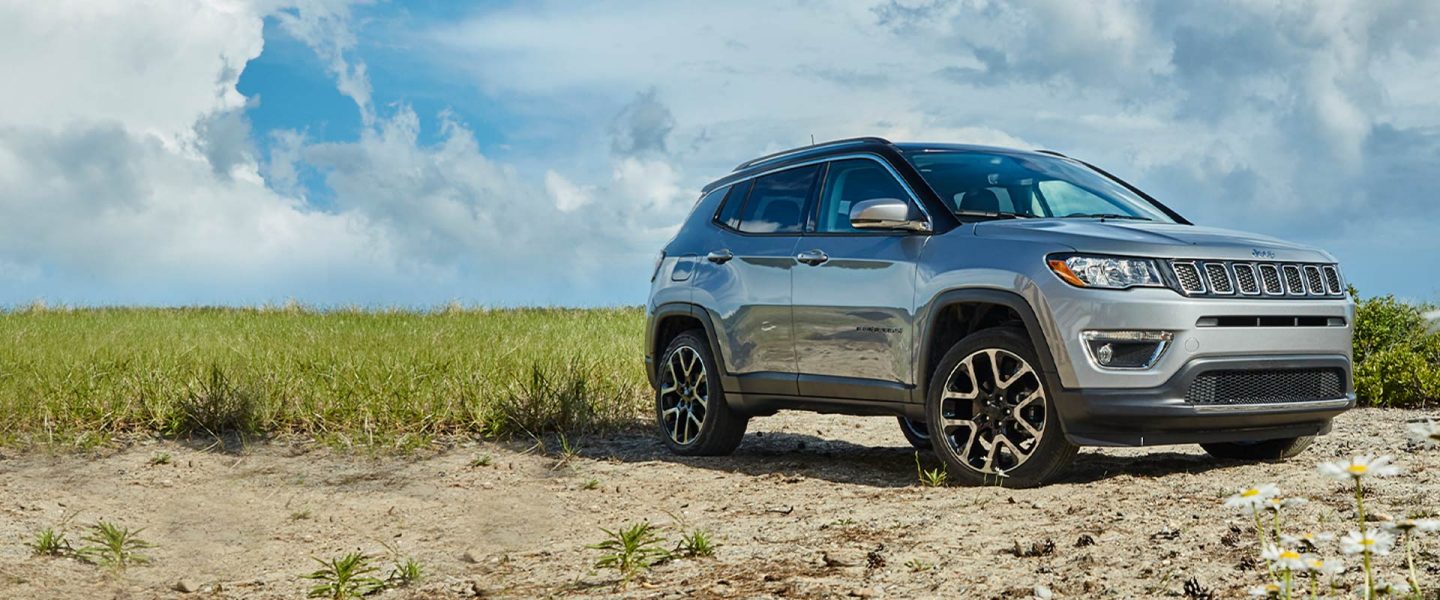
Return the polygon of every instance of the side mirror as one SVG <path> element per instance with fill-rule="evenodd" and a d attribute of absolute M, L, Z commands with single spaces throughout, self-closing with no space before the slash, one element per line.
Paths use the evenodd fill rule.
<path fill-rule="evenodd" d="M 908 201 L 892 198 L 879 198 L 857 202 L 850 211 L 850 223 L 854 229 L 881 229 L 919 231 L 931 231 L 931 226 L 927 219 L 913 206 Z"/>

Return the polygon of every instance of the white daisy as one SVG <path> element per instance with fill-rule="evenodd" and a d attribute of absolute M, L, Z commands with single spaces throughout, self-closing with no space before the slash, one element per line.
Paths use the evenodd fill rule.
<path fill-rule="evenodd" d="M 1261 554 L 1262 558 L 1283 569 L 1294 571 L 1300 571 L 1306 568 L 1303 556 L 1297 551 L 1286 548 L 1281 548 L 1273 545 L 1269 545 L 1262 550 Z"/>
<path fill-rule="evenodd" d="M 1416 530 L 1429 533 L 1432 532 L 1440 531 L 1440 518 L 1423 518 L 1414 520 Z"/>
<path fill-rule="evenodd" d="M 1240 488 L 1235 494 L 1226 499 L 1224 504 L 1231 507 L 1244 508 L 1255 511 L 1264 506 L 1268 499 L 1275 497 L 1280 492 L 1275 484 L 1268 483 L 1257 486 Z"/>
<path fill-rule="evenodd" d="M 1318 575 L 1327 576 L 1333 576 L 1338 575 L 1344 572 L 1346 568 L 1344 564 L 1337 559 L 1328 561 L 1312 554 L 1305 557 L 1304 562 L 1305 570 Z"/>
<path fill-rule="evenodd" d="M 1309 503 L 1305 498 L 1295 497 L 1288 498 L 1270 497 L 1265 500 L 1263 505 L 1265 509 L 1274 512 L 1278 512 L 1282 510 L 1297 507 Z"/>
<path fill-rule="evenodd" d="M 1426 447 L 1432 447 L 1440 443 L 1440 424 L 1430 418 L 1424 421 L 1410 424 L 1408 428 L 1412 441 Z"/>
<path fill-rule="evenodd" d="M 1318 468 L 1321 473 L 1336 479 L 1344 481 L 1357 480 L 1367 476 L 1392 476 L 1400 473 L 1400 468 L 1390 463 L 1393 458 L 1387 455 L 1372 459 L 1368 456 L 1361 455 L 1354 457 L 1347 462 L 1333 462 L 1321 463 Z"/>
<path fill-rule="evenodd" d="M 1349 533 L 1340 540 L 1342 552 L 1350 555 L 1368 553 L 1375 555 L 1388 555 L 1394 542 L 1394 536 L 1382 530 L 1369 530 L 1364 533 L 1353 531 Z"/>
<path fill-rule="evenodd" d="M 1279 598 L 1283 590 L 1281 586 L 1275 583 L 1270 583 L 1253 587 L 1249 589 L 1249 595 L 1254 597 L 1269 598 Z"/>
<path fill-rule="evenodd" d="M 1300 534 L 1282 534 L 1280 538 L 1283 545 L 1290 547 L 1313 549 L 1318 549 L 1322 543 L 1328 543 L 1334 539 L 1334 534 L 1322 533 L 1305 532 Z"/>

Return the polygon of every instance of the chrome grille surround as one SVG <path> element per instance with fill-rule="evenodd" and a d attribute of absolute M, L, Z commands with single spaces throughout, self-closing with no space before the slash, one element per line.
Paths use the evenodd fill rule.
<path fill-rule="evenodd" d="M 1262 264 L 1258 266 L 1264 285 L 1264 291 L 1266 295 L 1277 296 L 1284 295 L 1284 289 L 1278 267 L 1271 264 Z"/>
<path fill-rule="evenodd" d="M 1255 266 L 1251 264 L 1241 263 L 1234 263 L 1232 269 L 1235 277 L 1237 290 L 1240 294 L 1253 296 L 1260 294 L 1260 286 Z"/>
<path fill-rule="evenodd" d="M 1219 295 L 1230 295 L 1234 294 L 1234 286 L 1231 280 L 1228 269 L 1224 263 L 1216 262 L 1208 262 L 1204 264 L 1204 271 L 1212 293 Z"/>
<path fill-rule="evenodd" d="M 1188 297 L 1252 297 L 1282 299 L 1330 299 L 1343 298 L 1345 293 L 1344 285 L 1336 265 L 1319 263 L 1281 263 L 1192 259 L 1169 260 L 1172 287 Z"/>

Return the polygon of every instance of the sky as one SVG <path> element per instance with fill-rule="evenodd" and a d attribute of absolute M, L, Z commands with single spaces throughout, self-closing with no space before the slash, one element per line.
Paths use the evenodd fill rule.
<path fill-rule="evenodd" d="M 318 305 L 630 305 L 644 303 L 654 257 L 688 213 L 701 187 L 749 157 L 818 140 L 874 134 L 896 140 L 964 142 L 1057 150 L 1096 164 L 1138 185 L 1197 223 L 1264 233 L 1328 249 L 1361 292 L 1440 301 L 1440 34 L 1440 4 L 1429 0 L 1382 2 L 885 1 L 825 2 L 494 2 L 298 0 L 0 1 L 0 304 L 155 305 L 302 303 Z"/>

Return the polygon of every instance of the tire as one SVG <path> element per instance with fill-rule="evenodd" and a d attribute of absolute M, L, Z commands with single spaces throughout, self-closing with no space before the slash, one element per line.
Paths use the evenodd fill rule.
<path fill-rule="evenodd" d="M 931 451 L 933 448 L 927 424 L 923 421 L 913 420 L 902 416 L 897 418 L 901 431 L 905 438 L 916 450 L 927 451 Z"/>
<path fill-rule="evenodd" d="M 703 330 L 692 330 L 680 334 L 670 341 L 657 368 L 656 409 L 657 426 L 667 447 L 676 454 L 690 456 L 714 456 L 731 454 L 741 442 L 749 419 L 731 410 L 726 402 L 718 370 Z"/>
<path fill-rule="evenodd" d="M 926 401 L 926 418 L 936 454 L 944 461 L 950 480 L 966 485 L 999 485 L 1005 487 L 1035 487 L 1053 480 L 1073 459 L 1079 448 L 1066 439 L 1049 390 L 1054 388 L 1040 369 L 1041 364 L 1025 331 L 1007 327 L 982 330 L 960 340 L 947 351 L 932 375 Z"/>
<path fill-rule="evenodd" d="M 1251 442 L 1215 443 L 1200 444 L 1203 449 L 1213 457 L 1221 459 L 1253 461 L 1287 459 L 1297 456 L 1310 446 L 1315 436 L 1302 436 L 1300 437 L 1275 439 Z"/>

